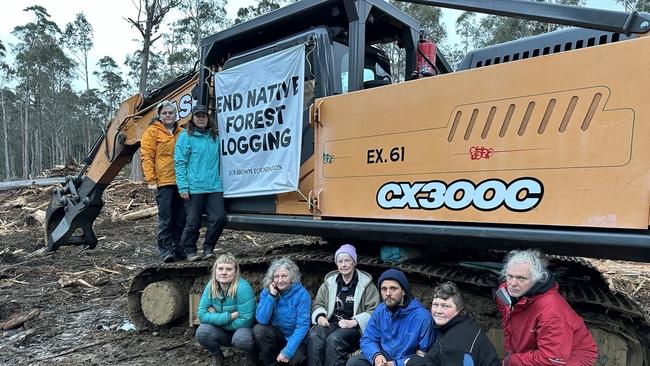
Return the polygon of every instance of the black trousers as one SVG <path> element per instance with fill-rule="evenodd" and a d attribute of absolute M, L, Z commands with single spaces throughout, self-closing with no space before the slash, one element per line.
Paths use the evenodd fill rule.
<path fill-rule="evenodd" d="M 313 326 L 309 334 L 308 349 L 308 366 L 341 366 L 345 365 L 349 354 L 355 351 L 359 348 L 359 342 L 361 335 L 359 327 L 351 328 L 341 328 L 336 324 L 330 323 L 330 327 L 323 327 L 319 325 Z"/>
<path fill-rule="evenodd" d="M 182 247 L 186 255 L 192 255 L 197 252 L 196 243 L 199 237 L 202 213 L 206 212 L 208 224 L 203 247 L 205 251 L 211 252 L 214 248 L 225 226 L 226 220 L 226 214 L 222 192 L 213 192 L 215 193 L 195 194 L 190 194 L 189 200 L 185 202 L 187 214 L 186 224 L 181 238 Z"/>
<path fill-rule="evenodd" d="M 256 324 L 253 329 L 253 335 L 257 346 L 260 352 L 260 358 L 265 366 L 270 366 L 283 365 L 285 364 L 279 364 L 276 360 L 281 350 L 285 347 L 287 343 L 283 334 L 278 328 L 272 325 L 268 325 Z M 306 346 L 303 342 L 298 348 L 294 356 L 290 359 L 288 365 L 295 366 L 302 364 L 306 359 Z"/>
<path fill-rule="evenodd" d="M 164 257 L 168 255 L 173 255 L 179 259 L 185 257 L 181 245 L 181 238 L 186 222 L 184 203 L 179 194 L 176 185 L 158 187 L 156 195 L 156 201 L 158 209 L 158 225 L 157 240 L 160 256 Z"/>

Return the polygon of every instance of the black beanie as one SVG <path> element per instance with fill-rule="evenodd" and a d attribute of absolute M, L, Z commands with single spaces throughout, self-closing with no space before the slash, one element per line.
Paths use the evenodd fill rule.
<path fill-rule="evenodd" d="M 382 274 L 379 278 L 378 283 L 378 287 L 381 288 L 381 285 L 384 280 L 392 280 L 397 281 L 405 292 L 409 294 L 409 288 L 410 290 L 409 284 L 404 273 L 396 269 L 391 268 L 382 273 Z"/>

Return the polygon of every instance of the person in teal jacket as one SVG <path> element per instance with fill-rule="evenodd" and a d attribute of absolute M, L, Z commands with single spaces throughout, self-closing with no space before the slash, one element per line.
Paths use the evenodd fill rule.
<path fill-rule="evenodd" d="M 207 108 L 202 105 L 196 105 L 192 110 L 191 120 L 187 122 L 186 130 L 181 133 L 176 143 L 174 154 L 174 166 L 179 194 L 186 204 L 186 224 L 181 237 L 181 245 L 189 261 L 196 261 L 201 259 L 201 255 L 197 254 L 196 243 L 198 239 L 202 213 L 206 212 L 208 225 L 203 246 L 203 256 L 207 259 L 213 258 L 213 251 L 220 236 L 225 226 L 226 218 L 226 212 L 224 207 L 223 190 L 220 172 L 220 141 L 214 120 L 209 117 Z"/>
<path fill-rule="evenodd" d="M 214 356 L 214 365 L 219 366 L 223 365 L 223 356 L 221 346 L 230 346 L 252 353 L 255 347 L 252 330 L 256 305 L 254 292 L 250 284 L 241 276 L 239 264 L 233 254 L 227 253 L 218 257 L 213 266 L 210 278 L 203 292 L 198 308 L 198 318 L 201 323 L 196 332 L 196 340 Z"/>
<path fill-rule="evenodd" d="M 287 363 L 291 365 L 298 365 L 306 361 L 306 338 L 310 325 L 310 309 L 311 299 L 309 294 L 300 282 L 300 273 L 296 264 L 288 258 L 282 258 L 272 262 L 262 282 L 263 289 L 260 295 L 256 315 L 258 323 L 254 326 L 253 331 L 255 342 L 260 352 L 260 356 L 265 366 Z"/>

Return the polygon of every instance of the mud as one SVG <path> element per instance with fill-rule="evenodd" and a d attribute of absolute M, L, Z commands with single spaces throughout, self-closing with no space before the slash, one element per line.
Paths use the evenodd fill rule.
<path fill-rule="evenodd" d="M 156 219 L 150 218 L 134 221 L 122 221 L 118 219 L 126 212 L 142 209 L 154 204 L 153 196 L 144 186 L 126 182 L 116 182 L 105 194 L 106 206 L 95 225 L 96 232 L 100 240 L 96 249 L 88 250 L 78 247 L 63 247 L 51 255 L 44 255 L 43 228 L 34 215 L 34 210 L 50 200 L 50 190 L 38 188 L 0 193 L 0 324 L 18 314 L 25 314 L 35 309 L 40 310 L 37 317 L 14 329 L 0 330 L 0 364 L 5 365 L 205 365 L 211 362 L 210 356 L 194 341 L 194 329 L 181 326 L 159 331 L 133 330 L 127 311 L 126 294 L 131 277 L 147 266 L 159 263 L 155 241 Z M 609 276 L 613 287 L 634 294 L 636 299 L 645 306 L 646 310 L 650 308 L 650 265 L 610 261 L 596 261 L 597 265 Z M 230 251 L 239 256 L 255 255 L 264 252 L 271 246 L 292 244 L 309 245 L 313 238 L 274 234 L 225 231 L 219 243 L 218 251 Z M 227 352 L 226 365 L 240 365 L 240 356 Z"/>

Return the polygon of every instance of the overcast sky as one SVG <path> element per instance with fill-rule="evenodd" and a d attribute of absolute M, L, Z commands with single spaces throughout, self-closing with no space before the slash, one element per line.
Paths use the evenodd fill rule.
<path fill-rule="evenodd" d="M 0 15 L 0 38 L 10 51 L 11 44 L 16 42 L 15 38 L 10 34 L 14 27 L 28 23 L 34 20 L 33 14 L 22 11 L 26 7 L 37 4 L 45 7 L 53 20 L 63 30 L 68 22 L 73 21 L 77 13 L 83 12 L 94 29 L 94 46 L 90 53 L 90 65 L 95 65 L 99 59 L 105 56 L 110 56 L 125 70 L 123 65 L 126 55 L 131 53 L 140 47 L 141 38 L 138 31 L 130 26 L 124 18 L 137 16 L 136 8 L 132 0 L 113 0 L 107 1 L 97 0 L 3 0 Z M 227 6 L 228 16 L 234 19 L 237 9 L 253 4 L 255 0 L 230 0 Z M 451 43 L 454 43 L 454 22 L 460 11 L 447 11 L 443 19 L 450 34 Z M 612 0 L 588 0 L 589 6 L 600 8 L 620 10 L 620 6 Z"/>

